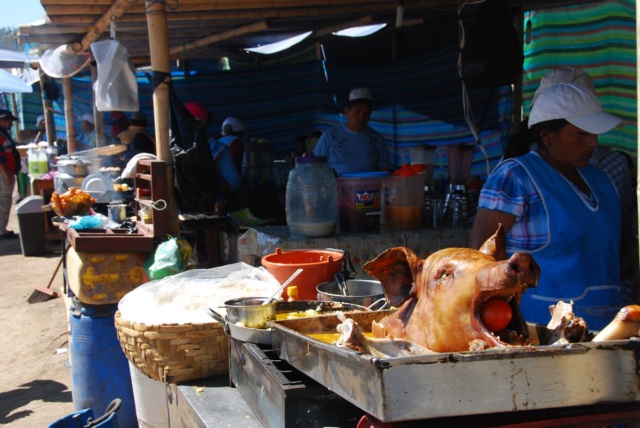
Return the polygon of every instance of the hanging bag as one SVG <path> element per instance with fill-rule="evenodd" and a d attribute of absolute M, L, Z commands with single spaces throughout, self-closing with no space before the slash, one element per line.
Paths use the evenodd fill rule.
<path fill-rule="evenodd" d="M 174 159 L 176 197 L 180 210 L 184 213 L 213 213 L 219 190 L 219 175 L 205 132 L 197 127 L 195 119 L 176 95 L 170 88 L 170 112 L 171 116 L 170 137 L 170 150 Z"/>
<path fill-rule="evenodd" d="M 94 86 L 96 108 L 100 111 L 139 111 L 137 79 L 135 71 L 129 60 L 129 56 L 125 47 L 114 39 L 91 43 L 91 50 L 96 61 L 98 76 Z"/>

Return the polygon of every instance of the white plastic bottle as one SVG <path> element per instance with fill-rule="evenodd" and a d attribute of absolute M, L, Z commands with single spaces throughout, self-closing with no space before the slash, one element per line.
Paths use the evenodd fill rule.
<path fill-rule="evenodd" d="M 38 151 L 38 161 L 40 174 L 43 175 L 47 173 L 49 169 L 48 161 L 48 157 L 45 148 L 39 148 Z"/>
<path fill-rule="evenodd" d="M 29 175 L 32 179 L 39 178 L 42 174 L 40 170 L 40 165 L 38 157 L 37 148 L 28 148 L 28 157 Z"/>

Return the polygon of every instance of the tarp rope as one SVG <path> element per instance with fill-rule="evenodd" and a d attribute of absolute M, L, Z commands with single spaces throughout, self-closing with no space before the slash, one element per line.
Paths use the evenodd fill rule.
<path fill-rule="evenodd" d="M 462 11 L 465 5 L 466 5 L 470 2 L 466 0 L 460 3 L 459 3 L 457 12 L 458 14 L 459 32 L 459 52 L 457 65 L 462 87 L 462 101 L 464 117 L 475 140 L 485 159 L 487 176 L 489 176 L 491 172 L 488 154 L 482 144 L 477 132 L 477 128 L 473 114 L 472 108 L 467 89 L 464 79 L 462 77 L 462 53 L 465 46 L 465 33 L 464 24 L 462 18 Z"/>

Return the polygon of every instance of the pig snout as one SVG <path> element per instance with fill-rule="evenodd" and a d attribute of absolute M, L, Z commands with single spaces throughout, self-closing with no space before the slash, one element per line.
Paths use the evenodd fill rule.
<path fill-rule="evenodd" d="M 511 256 L 507 262 L 506 272 L 509 277 L 516 279 L 519 284 L 529 287 L 536 287 L 540 274 L 540 267 L 529 253 L 523 252 L 517 252 Z"/>

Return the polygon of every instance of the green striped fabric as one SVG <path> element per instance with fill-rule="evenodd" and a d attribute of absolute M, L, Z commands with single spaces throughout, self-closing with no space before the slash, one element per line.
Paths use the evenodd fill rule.
<path fill-rule="evenodd" d="M 524 52 L 525 56 L 523 80 L 523 107 L 526 116 L 529 112 L 532 96 L 542 76 L 553 68 L 566 66 L 581 68 L 593 78 L 598 96 L 605 110 L 621 117 L 625 120 L 623 125 L 599 137 L 599 143 L 623 150 L 635 157 L 637 144 L 636 38 L 635 1 L 629 0 L 610 0 L 600 2 L 535 11 L 526 12 L 524 18 L 525 29 L 530 26 L 530 31 L 525 30 Z"/>

